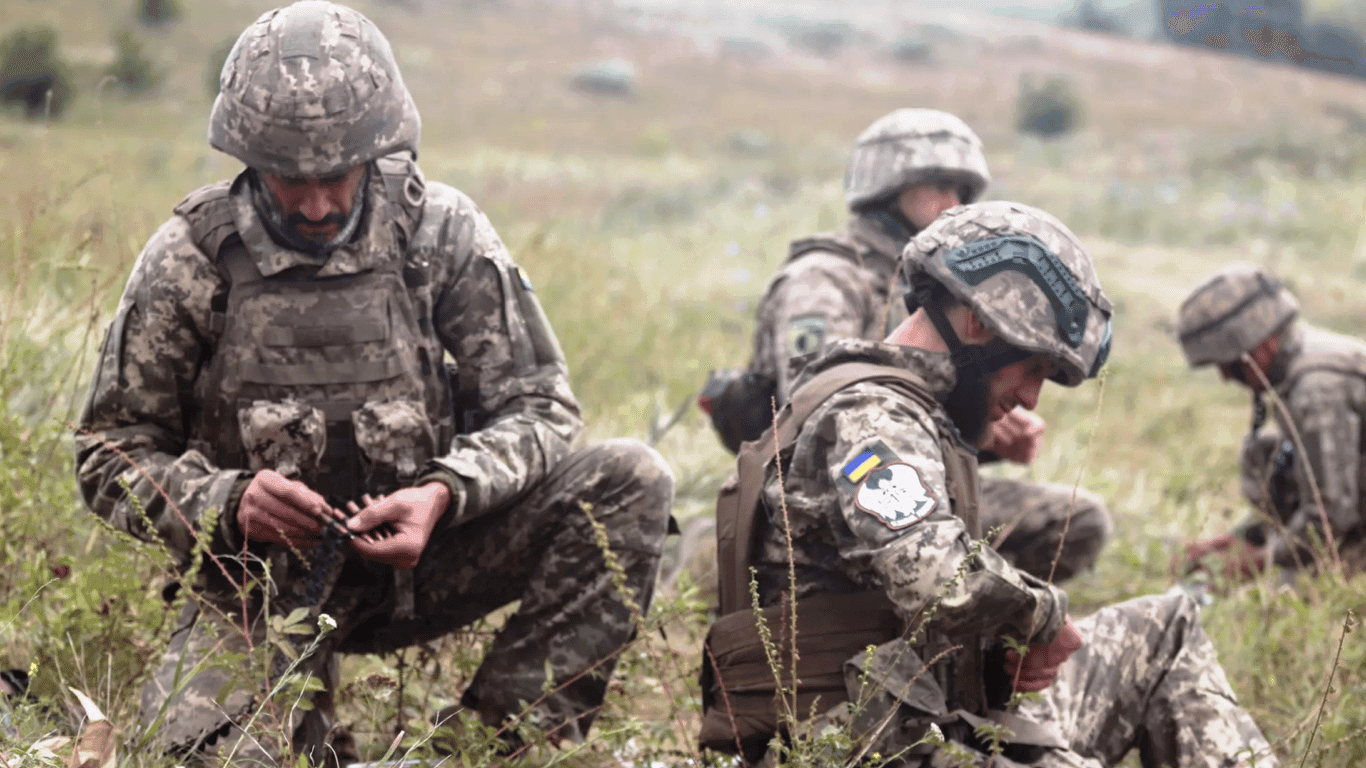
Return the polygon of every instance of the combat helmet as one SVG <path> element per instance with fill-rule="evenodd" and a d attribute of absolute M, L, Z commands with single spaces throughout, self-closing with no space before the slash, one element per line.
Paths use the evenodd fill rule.
<path fill-rule="evenodd" d="M 971 367 L 979 377 L 1036 353 L 1046 354 L 1058 363 L 1053 381 L 1072 387 L 1097 374 L 1107 359 L 1111 344 L 1113 306 L 1103 291 L 1089 254 L 1071 231 L 1055 217 L 1026 205 L 1001 200 L 951 208 L 909 242 L 902 256 L 902 277 L 910 288 L 906 304 L 923 306 L 948 346 L 960 371 Z M 968 306 L 997 337 L 985 345 L 962 345 L 943 314 L 946 299 L 950 297 Z"/>
<path fill-rule="evenodd" d="M 1198 284 L 1180 306 L 1177 328 L 1178 340 L 1191 367 L 1234 362 L 1288 325 L 1298 314 L 1298 302 L 1279 279 L 1259 266 L 1244 262 L 1234 262 L 1224 266 Z"/>
<path fill-rule="evenodd" d="M 964 191 L 962 203 L 971 203 L 979 197 L 991 180 L 980 139 L 967 124 L 952 114 L 935 109 L 902 108 L 880 118 L 863 131 L 857 139 L 846 169 L 844 186 L 846 204 L 851 211 L 857 211 L 908 186 L 925 181 L 946 178 L 960 182 Z"/>
<path fill-rule="evenodd" d="M 371 21 L 355 10 L 323 0 L 305 0 L 265 13 L 241 34 L 225 61 L 220 77 L 220 92 L 213 105 L 208 132 L 209 144 L 256 169 L 285 177 L 318 177 L 332 175 L 405 148 L 416 155 L 420 136 L 420 116 L 403 81 L 387 39 Z"/>

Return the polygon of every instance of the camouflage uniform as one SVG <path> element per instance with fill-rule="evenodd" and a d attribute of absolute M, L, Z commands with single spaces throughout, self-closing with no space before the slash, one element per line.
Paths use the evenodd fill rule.
<path fill-rule="evenodd" d="M 878 382 L 848 385 L 823 402 L 801 426 L 781 475 L 770 465 L 762 494 L 770 515 L 758 519 L 756 567 L 762 605 L 777 605 L 789 587 L 792 560 L 797 597 L 884 591 L 915 635 L 882 643 L 872 655 L 850 658 L 844 666 L 850 699 L 865 706 L 840 705 L 807 722 L 803 730 L 818 734 L 826 724 L 847 725 L 885 757 L 915 744 L 930 722 L 940 722 L 948 739 L 976 756 L 974 765 L 989 764 L 970 726 L 983 721 L 959 710 L 950 686 L 952 664 L 975 664 L 972 638 L 1010 636 L 1034 646 L 1051 642 L 1067 621 L 1067 596 L 1059 589 L 1016 568 L 989 548 L 978 549 L 947 482 L 945 438 L 959 434 L 948 414 Z M 1108 607 L 1077 623 L 1085 643 L 1042 696 L 1011 713 L 1006 723 L 1016 734 L 994 765 L 1111 766 L 1137 746 L 1146 765 L 1217 766 L 1277 764 L 1257 726 L 1237 703 L 1189 598 L 1176 591 Z M 1088 321 L 1077 333 L 1079 358 L 1064 358 L 1057 380 L 1074 385 L 1101 367 L 1108 347 L 1108 305 L 1078 244 L 1034 226 L 1045 215 L 1012 203 L 950 211 L 908 247 L 923 253 L 974 242 L 1004 226 L 1034 234 L 1081 276 L 1082 290 L 1104 324 Z M 860 360 L 917 374 L 941 401 L 954 386 L 959 373 L 949 354 L 861 340 L 840 340 L 807 365 L 798 384 L 843 363 Z M 1028 300 L 1003 281 L 997 289 L 990 279 L 970 289 L 973 310 Z M 1041 322 L 1018 320 L 1007 343 L 1038 352 L 1048 348 L 1048 331 L 1029 341 Z M 930 664 L 913 643 L 937 636 L 970 649 Z M 955 765 L 948 751 L 923 745 L 912 748 L 899 764 L 929 766 Z M 981 667 L 992 708 L 1002 704 L 1000 665 L 988 652 Z M 1046 304 L 1013 312 L 1015 317 L 1050 316 L 1053 310 Z M 889 724 L 876 738 L 868 736 L 880 721 Z M 876 469 L 862 476 L 864 461 L 870 456 Z"/>
<path fill-rule="evenodd" d="M 1366 471 L 1366 343 L 1317 328 L 1298 320 L 1298 303 L 1280 281 L 1259 266 L 1233 262 L 1202 281 L 1182 304 L 1178 329 L 1183 349 L 1192 366 L 1235 363 L 1273 336 L 1279 335 L 1279 343 L 1265 374 L 1284 410 L 1264 401 L 1263 394 L 1254 394 L 1252 428 L 1242 445 L 1240 476 L 1243 495 L 1264 513 L 1241 525 L 1239 532 L 1253 544 L 1269 544 L 1274 561 L 1285 568 L 1299 568 L 1313 561 L 1309 541 L 1324 541 L 1323 521 L 1326 515 L 1339 548 L 1354 570 L 1366 564 L 1360 560 L 1366 540 L 1366 496 L 1361 493 Z M 1310 479 L 1311 472 L 1324 507 L 1321 514 Z M 1296 432 L 1306 455 L 1295 450 Z M 1268 412 L 1273 422 L 1264 425 Z"/>
<path fill-rule="evenodd" d="M 149 241 L 135 265 L 104 343 L 76 439 L 78 479 L 91 511 L 136 537 L 165 544 L 182 570 L 193 562 L 196 535 L 207 539 L 209 557 L 188 585 L 195 592 L 142 699 L 145 724 L 165 717 L 155 736 L 165 749 L 272 764 L 292 746 L 322 762 L 336 671 L 335 652 L 383 652 L 441 637 L 519 599 L 460 702 L 493 726 L 531 705 L 538 724 L 560 738 L 581 739 L 596 715 L 619 652 L 635 634 L 630 607 L 605 562 L 590 519 L 603 524 L 632 601 L 643 610 L 650 602 L 672 499 L 674 477 L 661 456 L 636 440 L 616 440 L 571 450 L 582 423 L 562 354 L 524 271 L 515 266 L 487 218 L 464 193 L 423 179 L 415 164 L 418 119 L 382 34 L 361 14 L 327 2 L 306 2 L 267 13 L 242 35 L 224 67 L 221 95 L 209 131 L 213 144 L 264 170 L 286 176 L 324 176 L 365 164 L 355 236 L 326 253 L 305 252 L 280 245 L 256 203 L 252 171 L 192 193 Z M 305 480 L 335 506 L 436 481 L 451 489 L 450 502 L 413 572 L 363 560 L 325 529 L 322 545 L 302 559 L 282 547 L 243 539 L 235 514 L 254 472 L 266 466 Z M 263 727 L 240 730 L 257 709 L 261 681 L 242 680 L 241 659 L 230 654 L 265 640 L 267 593 L 257 588 L 243 603 L 236 595 L 245 578 L 260 576 L 263 562 L 271 573 L 270 614 L 302 606 L 331 616 L 337 625 L 302 666 L 328 684 L 309 713 L 295 707 L 283 713 L 285 744 Z M 274 127 L 260 115 L 292 98 L 298 109 Z"/>
<path fill-rule="evenodd" d="M 905 284 L 899 279 L 897 265 L 909 231 L 896 238 L 888 233 L 896 226 L 863 211 L 866 205 L 914 183 L 946 175 L 962 177 L 966 185 L 965 204 L 978 197 L 990 178 L 976 135 L 956 117 L 938 111 L 902 109 L 878 120 L 859 137 L 846 176 L 846 199 L 854 215 L 843 232 L 794 241 L 789 258 L 768 285 L 758 308 L 749 375 L 776 382 L 777 403 L 780 407 L 792 393 L 791 382 L 805 364 L 825 343 L 842 338 L 881 340 L 905 318 Z M 1102 498 L 1086 490 L 1072 486 L 991 476 L 982 478 L 983 529 L 1003 527 L 1005 534 L 997 549 L 1018 567 L 1040 577 L 1065 580 L 1092 567 L 1113 528 L 1112 519 Z"/>

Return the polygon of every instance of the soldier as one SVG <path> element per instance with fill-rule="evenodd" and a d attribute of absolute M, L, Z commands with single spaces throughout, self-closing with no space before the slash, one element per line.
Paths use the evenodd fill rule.
<path fill-rule="evenodd" d="M 1248 576 L 1262 571 L 1269 560 L 1284 568 L 1297 569 L 1335 557 L 1324 546 L 1333 543 L 1352 571 L 1361 568 L 1366 540 L 1366 497 L 1360 487 L 1366 468 L 1366 342 L 1322 330 L 1298 320 L 1298 302 L 1279 279 L 1258 265 L 1232 262 L 1199 283 L 1179 308 L 1178 337 L 1190 366 L 1217 365 L 1222 379 L 1235 381 L 1252 392 L 1252 423 L 1241 449 L 1241 491 L 1259 512 L 1232 532 L 1190 543 L 1186 549 L 1187 566 L 1194 568 L 1205 555 L 1217 555 L 1227 576 Z"/>
<path fill-rule="evenodd" d="M 979 137 L 959 117 L 937 110 L 904 108 L 878 119 L 858 137 L 845 174 L 845 199 L 852 216 L 844 231 L 796 240 L 782 269 L 769 283 L 757 313 L 753 355 L 747 371 L 714 371 L 699 399 L 728 449 L 735 453 L 741 441 L 757 439 L 772 423 L 772 397 L 780 407 L 790 395 L 790 379 L 822 345 L 839 338 L 883 339 L 905 314 L 897 298 L 905 293 L 896 270 L 901 251 L 910 238 L 951 207 L 977 200 L 991 179 Z M 1016 565 L 1044 579 L 1066 580 L 1092 566 L 1114 526 L 1102 498 L 1078 487 L 994 477 L 983 477 L 983 530 L 1000 529 L 993 545 Z M 983 463 L 1003 459 L 1027 465 L 1037 456 L 1045 425 L 1040 416 L 1017 408 L 993 425 L 981 447 Z"/>
<path fill-rule="evenodd" d="M 1133 746 L 1141 749 L 1145 766 L 1276 766 L 1276 761 L 1257 726 L 1237 704 L 1189 597 L 1178 590 L 1111 606 L 1073 623 L 1065 592 L 1016 568 L 978 540 L 976 464 L 970 442 L 1016 406 L 1033 407 L 1046 378 L 1072 387 L 1097 374 L 1109 353 L 1111 308 L 1082 244 L 1057 219 L 1022 204 L 990 201 L 949 210 L 909 243 L 902 266 L 914 310 L 883 343 L 848 339 L 830 345 L 804 369 L 771 437 L 744 446 L 737 473 L 718 498 L 718 542 L 722 615 L 709 632 L 703 677 L 703 744 L 776 765 L 782 750 L 768 747 L 774 733 L 808 740 L 831 765 L 876 752 L 896 765 L 1115 766 Z M 774 709 L 775 681 L 756 622 L 756 613 L 767 622 L 786 689 L 798 679 L 789 725 Z M 1003 753 L 988 761 L 991 722 L 1004 722 Z M 1005 715 L 1012 691 L 1043 692 Z M 748 609 L 752 564 L 761 612 Z M 1028 648 L 1024 656 L 1001 648 L 1007 637 Z M 923 740 L 936 726 L 946 741 Z M 829 735 L 851 733 L 852 748 Z M 788 653 L 794 622 L 796 661 Z"/>
<path fill-rule="evenodd" d="M 276 763 L 292 750 L 323 763 L 338 653 L 378 653 L 433 640 L 519 599 L 467 688 L 439 718 L 471 728 L 502 728 L 506 751 L 517 747 L 512 720 L 534 721 L 553 742 L 583 739 L 603 700 L 617 655 L 634 635 L 632 612 L 649 604 L 672 501 L 673 475 L 658 453 L 637 441 L 619 439 L 571 450 L 582 423 L 561 351 L 524 271 L 516 266 L 485 215 L 461 191 L 424 179 L 417 167 L 420 119 L 384 34 L 361 13 L 323 0 L 307 0 L 265 13 L 243 32 L 225 63 L 209 126 L 209 143 L 248 166 L 236 178 L 193 191 L 149 241 L 136 263 L 103 346 L 77 437 L 78 478 L 91 511 L 133 535 L 168 546 L 182 570 L 195 558 L 196 536 L 208 543 L 204 564 L 186 584 L 193 592 L 159 668 L 144 690 L 142 715 L 161 747 L 193 762 Z M 286 706 L 280 738 L 246 724 L 258 715 L 260 684 L 213 663 L 263 641 L 267 620 L 292 606 L 331 616 L 335 624 L 303 666 L 326 685 L 310 710 Z M 595 536 L 600 524 L 626 583 L 618 586 Z M 240 585 L 260 576 L 268 562 L 272 587 L 238 597 Z"/>

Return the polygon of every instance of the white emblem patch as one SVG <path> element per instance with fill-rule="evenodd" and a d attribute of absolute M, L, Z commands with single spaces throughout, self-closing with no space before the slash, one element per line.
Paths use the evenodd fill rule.
<path fill-rule="evenodd" d="M 937 499 L 933 496 L 916 468 L 903 462 L 894 462 L 871 471 L 856 490 L 854 500 L 856 506 L 874 517 L 893 530 L 903 529 L 923 519 L 937 508 Z"/>

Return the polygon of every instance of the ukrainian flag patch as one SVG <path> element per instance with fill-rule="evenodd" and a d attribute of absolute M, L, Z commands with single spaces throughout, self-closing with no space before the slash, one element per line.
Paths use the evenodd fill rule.
<path fill-rule="evenodd" d="M 534 292 L 534 288 L 531 280 L 527 272 L 522 267 L 518 266 L 517 269 L 517 274 L 522 285 L 528 292 Z"/>
<path fill-rule="evenodd" d="M 866 479 L 870 473 L 878 468 L 900 460 L 896 453 L 886 446 L 882 441 L 878 440 L 847 462 L 838 473 L 837 484 L 843 489 L 851 491 Z"/>

